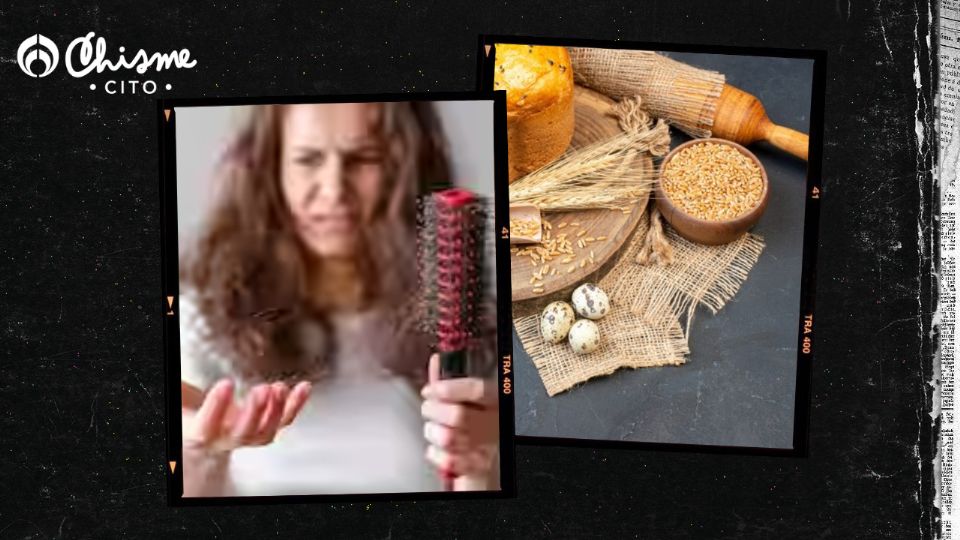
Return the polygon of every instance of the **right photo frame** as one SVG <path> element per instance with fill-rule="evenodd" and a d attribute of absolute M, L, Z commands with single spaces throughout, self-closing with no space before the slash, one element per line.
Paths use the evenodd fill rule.
<path fill-rule="evenodd" d="M 481 36 L 477 89 L 506 92 L 510 219 L 509 223 L 516 435 L 521 443 L 806 456 L 810 403 L 810 367 L 816 348 L 814 303 L 820 203 L 826 54 L 822 51 L 740 48 L 520 36 Z"/>

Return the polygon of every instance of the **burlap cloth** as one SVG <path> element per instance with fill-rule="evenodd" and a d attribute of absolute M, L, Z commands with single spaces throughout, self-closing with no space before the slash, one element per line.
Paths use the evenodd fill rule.
<path fill-rule="evenodd" d="M 601 348 L 587 356 L 574 353 L 567 343 L 546 344 L 540 336 L 539 313 L 514 319 L 515 328 L 526 352 L 530 355 L 550 396 L 555 395 L 591 378 L 608 375 L 621 368 L 651 367 L 684 364 L 689 351 L 688 334 L 694 311 L 701 304 L 715 314 L 737 292 L 761 254 L 765 244 L 761 237 L 748 233 L 735 242 L 720 246 L 705 246 L 686 241 L 666 225 L 666 235 L 674 251 L 674 263 L 668 266 L 642 265 L 635 262 L 649 225 L 648 211 L 618 261 L 597 283 L 610 297 L 612 308 L 610 314 L 597 322 L 602 338 Z"/>
<path fill-rule="evenodd" d="M 710 137 L 718 99 L 725 83 L 725 77 L 722 73 L 698 68 L 676 61 L 651 51 L 596 48 L 569 48 L 574 75 L 577 83 L 594 89 L 616 100 L 640 95 L 647 111 L 656 118 L 661 118 L 693 137 Z"/>

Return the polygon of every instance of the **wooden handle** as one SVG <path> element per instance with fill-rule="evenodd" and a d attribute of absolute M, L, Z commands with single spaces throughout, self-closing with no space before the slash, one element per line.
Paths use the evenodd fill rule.
<path fill-rule="evenodd" d="M 760 140 L 766 141 L 776 147 L 802 159 L 807 160 L 808 150 L 808 136 L 800 132 L 774 124 L 768 117 L 762 104 L 755 96 L 726 83 L 717 102 L 712 129 L 713 136 L 733 141 L 743 145 L 748 145 Z"/>
<path fill-rule="evenodd" d="M 808 157 L 809 138 L 808 135 L 795 130 L 774 124 L 769 120 L 761 126 L 762 133 L 761 137 L 772 145 L 806 161 Z"/>

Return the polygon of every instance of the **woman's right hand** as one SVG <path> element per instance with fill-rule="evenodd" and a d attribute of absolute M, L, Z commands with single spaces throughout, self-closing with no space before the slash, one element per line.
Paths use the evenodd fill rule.
<path fill-rule="evenodd" d="M 310 383 L 300 382 L 292 390 L 284 383 L 263 384 L 253 387 L 242 402 L 234 402 L 234 385 L 229 379 L 216 382 L 202 398 L 202 403 L 195 413 L 186 404 L 182 405 L 183 419 L 183 496 L 190 497 L 226 496 L 232 491 L 228 470 L 230 451 L 241 446 L 256 446 L 268 444 L 274 440 L 279 429 L 290 424 L 303 407 L 310 390 Z"/>
<path fill-rule="evenodd" d="M 190 425 L 185 431 L 183 441 L 185 450 L 202 450 L 206 453 L 223 453 L 242 446 L 262 446 L 272 442 L 280 429 L 290 424 L 301 410 L 308 396 L 311 386 L 309 382 L 300 382 L 291 389 L 282 382 L 258 385 L 251 388 L 242 402 L 234 402 L 234 384 L 228 379 L 223 379 L 214 384 L 206 394 Z"/>

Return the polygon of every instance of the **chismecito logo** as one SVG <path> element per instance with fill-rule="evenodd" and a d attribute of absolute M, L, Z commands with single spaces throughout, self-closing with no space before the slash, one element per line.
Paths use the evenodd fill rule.
<path fill-rule="evenodd" d="M 44 77 L 50 74 L 57 66 L 59 59 L 59 53 L 55 44 L 48 38 L 40 34 L 35 34 L 22 42 L 18 50 L 17 56 L 17 60 L 20 67 L 26 74 L 32 77 Z M 42 70 L 38 72 L 33 69 L 35 62 L 42 62 L 43 66 Z"/>
<path fill-rule="evenodd" d="M 125 57 L 126 47 L 117 47 L 117 54 L 108 57 L 108 47 L 104 37 L 96 37 L 93 31 L 83 36 L 72 40 L 63 52 L 63 63 L 71 76 L 81 78 L 95 72 L 99 74 L 105 71 L 116 73 L 122 70 L 130 70 L 139 75 L 144 75 L 152 69 L 158 73 L 170 69 L 191 69 L 198 63 L 191 58 L 189 49 L 149 53 L 141 48 L 129 58 Z M 56 43 L 44 35 L 37 33 L 26 38 L 20 45 L 17 52 L 17 61 L 20 68 L 26 75 L 35 78 L 43 78 L 53 73 L 60 63 L 61 55 Z M 139 93 L 152 94 L 157 91 L 157 82 L 151 79 L 129 78 L 107 80 L 102 87 L 107 94 L 134 94 Z M 88 86 L 92 90 L 98 89 L 95 82 Z M 173 86 L 168 83 L 164 87 L 169 91 Z"/>

